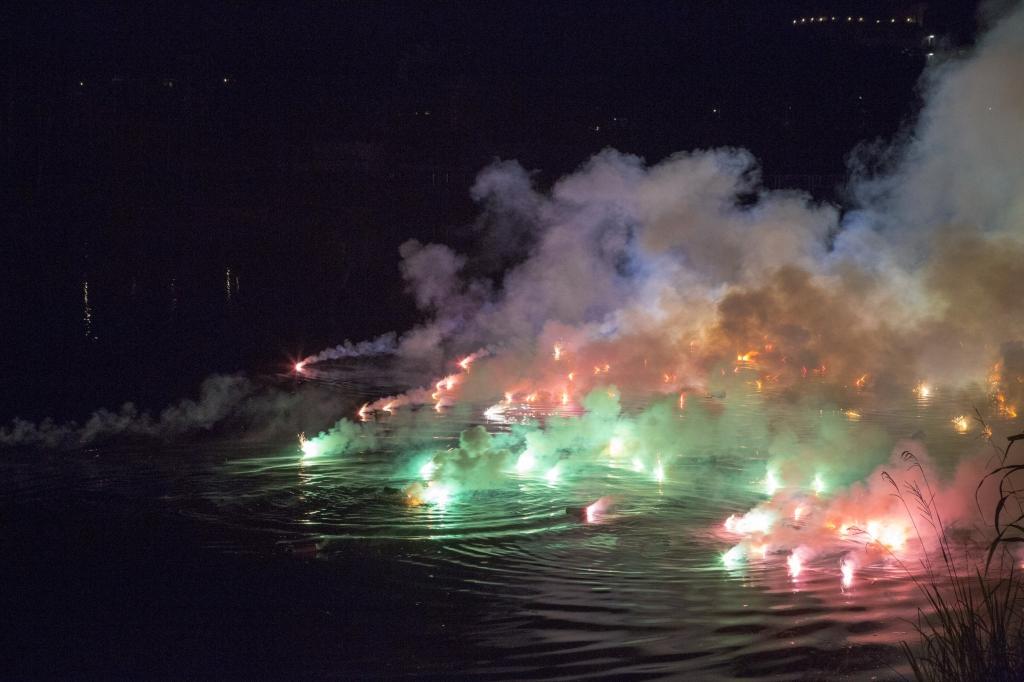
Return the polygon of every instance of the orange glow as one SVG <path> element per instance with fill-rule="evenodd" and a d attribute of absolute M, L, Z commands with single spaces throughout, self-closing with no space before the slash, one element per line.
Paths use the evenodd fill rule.
<path fill-rule="evenodd" d="M 594 375 L 607 374 L 610 370 L 610 364 L 606 363 L 602 365 L 596 365 L 594 368 Z"/>
<path fill-rule="evenodd" d="M 955 430 L 959 433 L 967 433 L 970 427 L 969 422 L 966 416 L 961 415 L 956 417 L 951 420 L 954 426 Z"/>
<path fill-rule="evenodd" d="M 364 422 L 368 421 L 369 415 L 368 404 L 364 403 L 360 408 L 357 413 L 360 420 Z"/>
<path fill-rule="evenodd" d="M 563 353 L 563 348 L 560 343 L 556 343 L 553 348 L 553 356 L 555 361 L 559 361 Z"/>
<path fill-rule="evenodd" d="M 869 376 L 868 374 L 862 374 L 854 383 L 856 387 L 861 389 L 865 387 Z"/>
<path fill-rule="evenodd" d="M 569 394 L 567 391 L 563 391 L 561 397 L 561 404 L 564 406 L 568 405 L 569 401 Z"/>
<path fill-rule="evenodd" d="M 739 354 L 737 356 L 737 362 L 750 362 L 754 360 L 760 353 L 756 350 L 752 350 L 745 353 Z"/>
<path fill-rule="evenodd" d="M 382 410 L 389 413 L 389 414 L 393 413 L 394 409 L 394 402 L 392 401 L 393 402 L 389 402 L 382 407 Z"/>
<path fill-rule="evenodd" d="M 457 363 L 460 368 L 464 371 L 469 371 L 471 365 L 475 358 L 471 355 L 462 359 Z"/>
<path fill-rule="evenodd" d="M 1015 405 L 1009 404 L 1006 400 L 1005 394 L 1001 391 L 998 391 L 995 396 L 998 411 L 1000 415 L 1010 418 L 1016 418 L 1018 415 L 1017 410 Z"/>

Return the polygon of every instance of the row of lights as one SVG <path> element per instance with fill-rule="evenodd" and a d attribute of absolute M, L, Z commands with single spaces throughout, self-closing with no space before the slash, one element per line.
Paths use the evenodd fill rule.
<path fill-rule="evenodd" d="M 794 25 L 808 23 L 818 23 L 835 22 L 842 19 L 835 17 L 826 17 L 816 17 L 793 19 L 792 22 Z M 864 23 L 864 17 L 857 17 L 847 16 L 845 22 L 851 22 Z M 916 23 L 914 17 L 906 17 L 904 22 L 911 24 Z M 894 24 L 897 23 L 897 18 L 890 18 L 890 23 Z M 883 19 L 876 19 L 874 23 L 879 24 L 883 23 Z"/>
<path fill-rule="evenodd" d="M 176 83 L 176 79 L 164 79 L 160 82 L 162 86 L 168 88 L 173 88 Z M 219 79 L 224 85 L 229 85 L 232 81 L 231 77 L 225 76 Z M 124 80 L 121 78 L 114 78 L 110 81 L 113 83 L 119 83 Z M 86 82 L 82 80 L 78 80 L 78 87 L 85 87 Z M 428 116 L 429 112 L 427 112 Z"/>

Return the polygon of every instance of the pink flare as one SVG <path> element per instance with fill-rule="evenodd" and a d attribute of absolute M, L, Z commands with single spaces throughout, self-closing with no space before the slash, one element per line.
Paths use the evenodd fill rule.
<path fill-rule="evenodd" d="M 846 559 L 841 562 L 842 585 L 844 589 L 848 589 L 853 585 L 854 571 L 855 567 L 853 561 Z"/>
<path fill-rule="evenodd" d="M 802 571 L 802 560 L 798 554 L 794 551 L 789 556 L 787 559 L 788 570 L 790 575 L 793 579 L 797 579 Z"/>

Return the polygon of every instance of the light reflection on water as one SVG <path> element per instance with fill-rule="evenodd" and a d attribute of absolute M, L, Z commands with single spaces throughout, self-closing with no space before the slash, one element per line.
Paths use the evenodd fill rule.
<path fill-rule="evenodd" d="M 446 506 L 405 507 L 400 489 L 415 477 L 414 458 L 386 436 L 379 450 L 303 461 L 295 446 L 270 448 L 233 444 L 207 445 L 185 463 L 153 472 L 173 479 L 164 501 L 175 510 L 244 537 L 234 549 L 243 552 L 306 540 L 316 543 L 317 560 L 329 562 L 358 551 L 407 566 L 410 579 L 398 588 L 414 603 L 429 603 L 457 591 L 491 606 L 467 628 L 466 646 L 486 653 L 465 662 L 464 671 L 506 676 L 681 675 L 709 678 L 893 677 L 903 666 L 898 641 L 914 638 L 907 620 L 914 618 L 922 599 L 900 568 L 884 560 L 858 567 L 852 586 L 844 587 L 840 567 L 842 549 L 809 559 L 797 579 L 788 575 L 785 551 L 726 566 L 721 557 L 733 541 L 722 537 L 721 524 L 730 513 L 742 513 L 765 499 L 757 484 L 764 476 L 765 456 L 758 442 L 726 453 L 711 445 L 668 462 L 660 485 L 649 473 L 596 463 L 571 471 L 554 486 L 540 476 L 509 475 L 506 485 L 458 494 Z M 960 434 L 950 418 L 971 408 L 933 390 L 926 399 L 912 395 L 902 404 L 875 406 L 869 401 L 824 407 L 810 418 L 839 417 L 849 430 L 880 427 L 895 440 L 923 431 L 936 462 L 948 469 L 958 454 L 983 447 L 976 434 Z M 451 438 L 471 423 L 503 428 L 482 418 L 484 405 L 470 412 L 434 414 L 429 405 L 424 408 Z M 566 513 L 610 493 L 619 498 L 618 506 L 587 524 Z M 317 380 L 349 388 L 361 400 L 373 376 L 338 378 L 322 372 Z M 761 396 L 735 392 L 723 400 L 726 410 L 760 411 Z M 798 408 L 781 401 L 763 408 L 767 419 L 782 418 Z M 103 474 L 101 486 L 120 486 L 116 475 Z M 627 412 L 640 407 L 626 400 Z"/>

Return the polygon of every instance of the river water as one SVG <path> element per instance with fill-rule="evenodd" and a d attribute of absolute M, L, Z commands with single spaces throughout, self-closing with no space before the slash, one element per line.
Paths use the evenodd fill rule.
<path fill-rule="evenodd" d="M 70 452 L 7 451 L 0 497 L 8 524 L 8 567 L 16 569 L 7 602 L 37 632 L 17 634 L 13 643 L 43 652 L 7 663 L 26 675 L 109 673 L 319 677 L 330 676 L 475 675 L 488 678 L 889 679 L 907 672 L 898 643 L 915 637 L 909 623 L 923 600 L 900 568 L 885 560 L 861 567 L 852 587 L 841 585 L 838 553 L 826 553 L 807 563 L 798 580 L 788 574 L 784 552 L 730 566 L 721 558 L 732 543 L 720 530 L 728 514 L 741 514 L 766 498 L 756 484 L 765 474 L 765 457 L 757 442 L 718 450 L 712 442 L 668 461 L 662 482 L 629 467 L 592 462 L 553 482 L 541 476 L 510 475 L 502 484 L 458 493 L 443 505 L 405 506 L 400 490 L 416 476 L 408 442 L 388 436 L 386 425 L 380 445 L 371 451 L 303 460 L 293 441 L 269 443 L 220 435 L 192 443 L 120 444 Z M 985 447 L 976 428 L 960 434 L 949 419 L 972 410 L 968 397 L 939 393 L 927 401 L 916 398 L 852 412 L 833 401 L 804 420 L 839 418 L 847 430 L 881 429 L 895 441 L 912 434 L 924 437 L 940 469 L 949 470 L 959 456 Z M 470 424 L 501 432 L 508 425 L 483 419 L 483 406 L 437 414 L 427 408 L 435 448 L 444 449 Z M 395 388 L 373 374 L 323 371 L 317 379 L 355 406 Z M 769 420 L 798 408 L 750 394 L 732 394 L 716 401 L 741 414 L 759 409 Z M 612 495 L 618 505 L 586 522 L 566 511 Z M 56 632 L 39 604 L 68 612 L 72 625 Z M 64 643 L 40 643 L 47 631 Z M 626 400 L 627 414 L 641 405 Z"/>

